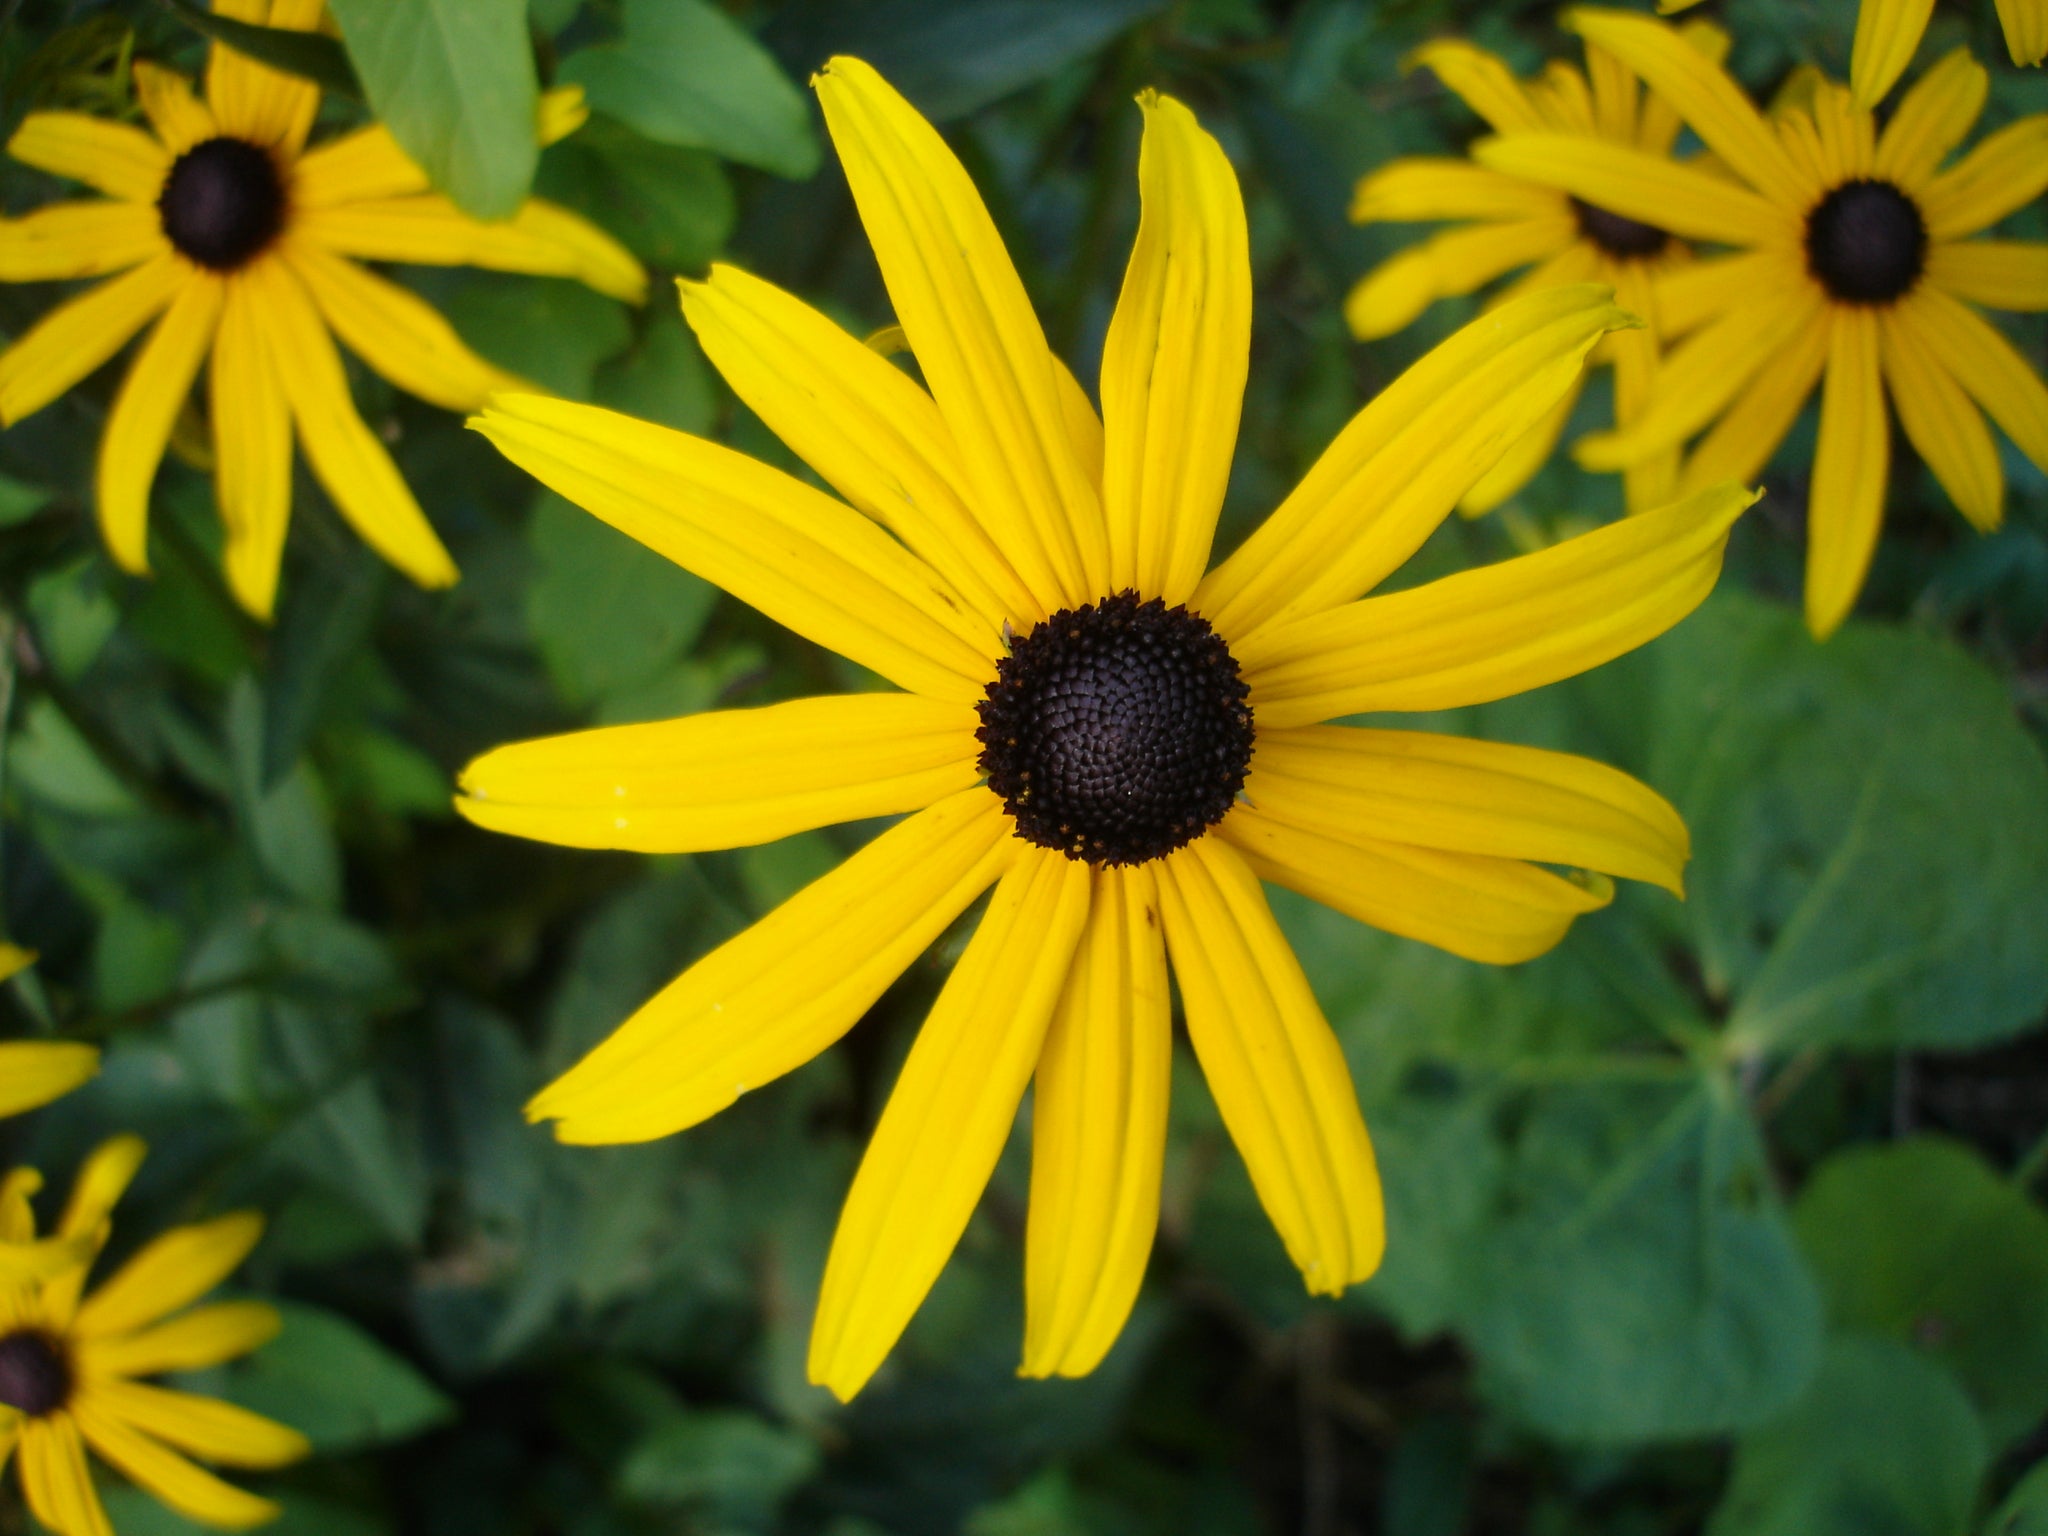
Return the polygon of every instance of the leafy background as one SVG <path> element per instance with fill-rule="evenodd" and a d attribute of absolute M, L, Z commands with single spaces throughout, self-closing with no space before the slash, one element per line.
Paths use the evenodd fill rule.
<path fill-rule="evenodd" d="M 1531 1536 L 2018 1536 L 2047 1529 L 2048 1232 L 2037 1197 L 2048 1158 L 2048 483 L 2008 449 L 2007 526 L 1977 538 L 1904 452 L 1863 617 L 1819 649 L 1795 618 L 1810 418 L 1774 467 L 1716 599 L 1663 641 L 1588 678 L 1437 723 L 1616 761 L 1673 796 L 1696 834 L 1688 903 L 1634 888 L 1540 962 L 1494 971 L 1369 931 L 1302 901 L 1280 905 L 1357 1073 L 1388 1179 L 1391 1241 L 1384 1274 L 1335 1305 L 1303 1296 L 1189 1062 L 1179 1064 L 1163 1233 L 1139 1312 L 1102 1371 L 1080 1383 L 1019 1382 L 1023 1128 L 961 1250 L 881 1379 L 849 1409 L 802 1381 L 803 1342 L 833 1218 L 867 1128 L 960 936 L 915 968 L 845 1046 L 690 1134 L 642 1147 L 565 1150 L 520 1121 L 520 1102 L 680 967 L 841 855 L 841 831 L 729 854 L 657 859 L 556 850 L 470 830 L 448 811 L 452 770 L 488 744 L 550 730 L 771 700 L 834 685 L 836 664 L 528 482 L 452 418 L 359 376 L 356 391 L 464 568 L 452 594 L 414 592 L 349 538 L 301 468 L 282 607 L 268 630 L 243 619 L 223 592 L 201 421 L 188 417 L 156 491 L 153 582 L 118 575 L 91 530 L 88 470 L 116 367 L 0 438 L 5 931 L 44 956 L 0 1001 L 8 1031 L 101 1041 L 107 1070 L 92 1087 L 0 1134 L 57 1179 L 108 1131 L 140 1129 L 154 1146 L 116 1245 L 195 1214 L 252 1203 L 272 1222 L 241 1283 L 287 1310 L 279 1341 L 201 1383 L 305 1428 L 318 1456 L 276 1479 L 281 1536 L 699 1533 Z M 637 312 L 563 281 L 402 270 L 489 357 L 553 388 L 791 461 L 713 377 L 666 296 L 666 277 L 725 255 L 797 290 L 861 331 L 892 317 L 802 79 L 832 50 L 866 55 L 944 126 L 984 190 L 1058 347 L 1090 378 L 1135 220 L 1136 88 L 1175 91 L 1225 140 L 1250 201 L 1258 300 L 1251 384 L 1223 539 L 1267 511 L 1351 411 L 1474 308 L 1448 301 L 1387 343 L 1350 344 L 1336 307 L 1348 283 L 1415 232 L 1345 223 L 1349 182 L 1393 154 L 1458 150 L 1478 124 L 1401 55 L 1429 35 L 1463 32 L 1528 69 L 1567 50 L 1548 8 L 1497 0 L 794 0 L 717 8 L 700 0 L 332 0 L 339 38 L 242 40 L 325 82 L 333 127 L 375 109 L 465 207 L 503 213 L 532 185 L 591 214 L 657 269 L 656 300 Z M 35 106 L 130 113 L 133 57 L 197 67 L 212 22 L 196 4 L 0 3 L 4 129 Z M 1618 514 L 1616 485 L 1559 462 L 1498 517 L 1446 527 L 1402 580 L 1493 559 Z M 1763 92 L 1801 60 L 1844 69 L 1853 7 L 1723 0 L 1738 72 Z M 2048 106 L 2048 77 L 2006 68 L 1988 4 L 1942 7 L 1922 57 L 1964 40 L 1995 60 L 1988 124 Z M 536 161 L 527 128 L 539 84 L 580 82 L 598 115 Z M 147 1500 L 109 1488 L 123 1536 L 188 1530 Z M 63 190 L 8 162 L 0 193 L 16 213 Z M 5 287 L 0 332 L 19 333 L 58 293 Z M 2011 325 L 2039 365 L 2042 323 Z"/>

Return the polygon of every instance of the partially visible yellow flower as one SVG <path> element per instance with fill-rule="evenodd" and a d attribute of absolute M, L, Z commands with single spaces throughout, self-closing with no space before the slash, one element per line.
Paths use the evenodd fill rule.
<path fill-rule="evenodd" d="M 1861 0 L 1852 51 L 1851 86 L 1857 106 L 1874 108 L 1896 83 L 1917 50 L 1933 12 L 1934 0 Z M 1994 0 L 2012 63 L 2019 65 L 2038 65 L 2048 58 L 2048 0 Z M 1660 0 L 1659 11 L 1669 14 L 1688 9 L 1700 0 Z"/>
<path fill-rule="evenodd" d="M 261 618 L 271 614 L 289 512 L 293 430 L 313 470 L 344 517 L 378 553 L 426 587 L 450 585 L 458 572 L 379 439 L 357 414 L 331 333 L 397 387 L 450 410 L 474 410 L 492 389 L 515 381 L 474 354 L 431 306 L 350 258 L 458 265 L 576 278 L 605 293 L 638 302 L 646 276 L 631 254 L 583 218 L 536 198 L 500 224 L 473 220 L 440 195 L 379 125 L 307 149 L 319 88 L 214 43 L 202 102 L 182 77 L 145 62 L 134 65 L 135 87 L 152 131 L 66 111 L 29 114 L 6 147 L 15 159 L 106 192 L 111 200 L 55 204 L 0 223 L 0 282 L 120 276 L 57 308 L 0 355 L 0 426 L 10 425 L 54 400 L 156 320 L 116 397 L 102 437 L 96 483 L 99 522 L 110 553 L 125 570 L 145 574 L 149 489 L 181 405 L 210 354 L 208 387 L 217 503 L 227 531 L 226 577 L 240 604 Z M 283 29 L 316 27 L 325 0 L 215 0 L 218 13 Z M 544 143 L 571 132 L 586 116 L 579 90 L 546 97 L 538 130 Z"/>
<path fill-rule="evenodd" d="M 99 1051 L 88 1045 L 70 1042 L 16 1041 L 0 1043 L 0 1117 L 16 1115 L 49 1102 L 88 1081 L 98 1069 Z M 0 942 L 0 982 L 8 980 L 35 962 L 35 953 L 10 943 Z"/>
<path fill-rule="evenodd" d="M 1633 323 L 1595 283 L 1550 288 L 1501 307 L 1444 342 L 1357 414 L 1260 529 L 1211 567 L 1250 357 L 1252 282 L 1243 197 L 1225 152 L 1178 101 L 1145 92 L 1138 233 L 1102 354 L 1101 413 L 1055 356 L 973 181 L 938 133 L 866 63 L 837 57 L 812 82 L 922 383 L 791 294 L 726 266 L 682 288 L 685 317 L 737 395 L 845 500 L 720 445 L 587 405 L 501 395 L 476 424 L 509 458 L 607 522 L 898 688 L 605 729 L 501 747 L 464 770 L 459 810 L 481 826 L 573 846 L 680 852 L 747 846 L 839 822 L 906 817 L 684 973 L 528 1106 L 567 1142 L 647 1141 L 701 1122 L 837 1042 L 950 924 L 993 888 L 986 910 L 913 1045 L 853 1182 L 825 1270 L 809 1355 L 811 1378 L 848 1398 L 878 1369 L 959 1242 L 1034 1082 L 1023 1372 L 1078 1376 L 1102 1360 L 1136 1300 L 1157 1226 L 1173 1036 L 1168 972 L 1177 976 L 1191 1045 L 1260 1198 L 1310 1290 L 1331 1295 L 1373 1273 L 1385 1241 L 1379 1177 L 1344 1055 L 1261 888 L 1284 884 L 1365 922 L 1495 964 L 1541 954 L 1627 877 L 1678 890 L 1689 840 L 1672 806 L 1607 765 L 1527 747 L 1326 723 L 1358 712 L 1450 709 L 1545 685 L 1629 651 L 1686 615 L 1714 585 L 1731 523 L 1755 497 L 1731 485 L 1496 566 L 1371 598 L 1512 444 L 1553 411 L 1602 334 Z"/>
<path fill-rule="evenodd" d="M 1688 249 L 1663 228 L 1596 208 L 1539 181 L 1507 175 L 1457 158 L 1407 156 L 1368 174 L 1357 185 L 1349 214 L 1355 222 L 1461 221 L 1385 262 L 1355 285 L 1344 308 L 1351 331 L 1363 341 L 1403 329 L 1437 298 L 1464 295 L 1517 268 L 1533 267 L 1495 297 L 1496 304 L 1536 289 L 1591 280 L 1610 285 L 1624 308 L 1650 322 L 1642 329 L 1610 333 L 1596 350 L 1592 361 L 1613 363 L 1616 421 L 1626 425 L 1647 397 L 1658 353 L 1652 278 L 1691 259 Z M 1498 57 L 1461 41 L 1439 41 L 1417 50 L 1410 62 L 1427 67 L 1498 133 L 1539 132 L 1612 142 L 1668 158 L 1680 127 L 1678 115 L 1611 53 L 1587 43 L 1585 70 L 1554 60 L 1539 80 L 1518 82 Z M 1464 496 L 1460 509 L 1470 516 L 1490 511 L 1517 493 L 1549 458 L 1580 396 L 1576 383 L 1545 420 Z M 1627 471 L 1627 504 L 1635 512 L 1671 499 L 1679 455 L 1675 448 Z M 1695 46 L 1718 60 L 1728 43 L 1720 29 L 1698 22 L 1685 30 Z"/>
<path fill-rule="evenodd" d="M 171 1371 L 200 1370 L 243 1355 L 275 1336 L 280 1321 L 273 1307 L 249 1300 L 189 1308 L 235 1269 L 261 1236 L 262 1217 L 247 1211 L 173 1229 L 148 1244 L 82 1301 L 87 1272 L 108 1235 L 110 1213 L 145 1155 L 139 1139 L 123 1135 L 101 1146 L 82 1168 L 54 1235 L 81 1249 L 79 1259 L 51 1278 L 0 1285 L 0 1462 L 15 1451 L 25 1500 L 38 1521 L 58 1536 L 112 1536 L 87 1464 L 86 1448 L 188 1519 L 221 1529 L 241 1530 L 275 1517 L 277 1505 L 227 1483 L 187 1458 L 254 1470 L 280 1467 L 306 1455 L 310 1446 L 299 1432 L 225 1402 L 147 1384 L 135 1378 Z M 41 1182 L 31 1169 L 12 1172 L 0 1192 L 0 1244 L 29 1244 L 37 1235 L 27 1198 Z"/>
<path fill-rule="evenodd" d="M 1625 469 L 1704 432 L 1682 469 L 1680 490 L 1757 475 L 1818 385 L 1823 398 L 1809 494 L 1806 616 L 1813 634 L 1825 638 L 1852 609 L 1876 546 L 1888 480 L 1890 439 L 1886 388 L 1906 435 L 1959 510 L 1980 531 L 1996 528 L 2003 515 L 2004 479 L 1987 414 L 2035 464 L 2048 471 L 2048 386 L 2020 352 L 1971 306 L 2048 310 L 2048 244 L 1972 238 L 2048 188 L 2048 113 L 2010 123 L 1945 171 L 1941 164 L 1971 130 L 1987 95 L 1987 74 L 1961 49 L 1947 56 L 1907 93 L 1881 132 L 1844 87 L 1819 79 L 1765 118 L 1728 74 L 1655 19 L 1610 10 L 1573 10 L 1565 23 L 1621 57 L 1680 111 L 1721 163 L 1714 175 L 1625 148 L 1551 134 L 1508 134 L 1474 149 L 1483 164 L 1553 185 L 1629 217 L 1654 217 L 1691 238 L 1739 247 L 1658 282 L 1656 308 L 1667 333 L 1687 337 L 1666 355 L 1645 410 L 1626 427 L 1582 441 L 1577 457 L 1591 469 Z"/>

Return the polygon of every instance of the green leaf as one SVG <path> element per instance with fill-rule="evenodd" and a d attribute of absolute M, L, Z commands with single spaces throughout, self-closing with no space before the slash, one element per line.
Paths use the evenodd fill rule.
<path fill-rule="evenodd" d="M 1970 1521 L 1988 1456 L 1981 1426 L 1962 1391 L 1945 1371 L 1899 1344 L 1877 1339 L 1841 1339 L 1830 1342 L 1810 1391 L 1786 1415 L 1739 1440 L 1730 1485 L 1707 1527 L 1707 1536 L 1960 1536 Z"/>
<path fill-rule="evenodd" d="M 215 14 L 199 0 L 162 0 L 169 8 L 200 33 L 281 71 L 308 79 L 329 91 L 360 100 L 364 92 L 346 51 L 338 41 L 319 33 L 258 25 Z"/>
<path fill-rule="evenodd" d="M 2048 1461 L 2035 1466 L 2016 1486 L 1984 1526 L 1981 1536 L 2048 1536 Z"/>
<path fill-rule="evenodd" d="M 595 385 L 599 402 L 624 413 L 698 435 L 708 434 L 713 424 L 716 402 L 711 368 L 676 306 L 661 305 L 649 316 L 644 334 L 631 352 L 602 366 Z"/>
<path fill-rule="evenodd" d="M 234 792 L 238 825 L 258 867 L 279 889 L 315 906 L 333 908 L 339 904 L 341 892 L 340 855 L 310 766 L 302 762 L 272 785 L 264 774 L 265 712 L 257 683 L 244 675 L 230 692 L 227 738 L 234 770 Z"/>
<path fill-rule="evenodd" d="M 795 179 L 810 177 L 820 162 L 820 148 L 807 101 L 774 60 L 747 31 L 706 0 L 625 0 L 622 39 L 581 50 L 565 60 L 560 73 L 565 82 L 582 84 L 592 107 L 663 143 L 707 149 L 721 156 Z"/>
<path fill-rule="evenodd" d="M 0 527 L 9 527 L 29 520 L 45 507 L 53 498 L 47 489 L 0 474 Z"/>
<path fill-rule="evenodd" d="M 1566 1441 L 1629 1442 L 1700 1436 L 1755 1424 L 1784 1409 L 1804 1389 L 1815 1367 L 1821 1332 L 1820 1297 L 1769 1189 L 1767 1170 L 1747 1117 L 1717 1089 L 1590 1083 L 1541 1090 L 1517 1105 L 1512 1162 L 1494 1215 L 1472 1256 L 1467 1324 L 1489 1394 L 1520 1419 Z"/>
<path fill-rule="evenodd" d="M 311 736 L 332 680 L 348 659 L 364 650 L 385 585 L 384 564 L 366 551 L 352 545 L 301 573 L 286 591 L 277 616 L 268 660 L 261 677 L 264 731 L 261 780 L 265 789 L 271 788 L 291 769 Z"/>
<path fill-rule="evenodd" d="M 538 89 L 523 0 L 413 0 L 396 6 L 385 0 L 333 0 L 332 9 L 373 110 L 398 143 L 461 208 L 482 219 L 510 218 L 529 192 L 538 160 L 536 129 Z"/>
<path fill-rule="evenodd" d="M 803 1434 L 774 1425 L 751 1413 L 722 1410 L 690 1414 L 660 1426 L 633 1447 L 620 1469 L 617 1481 L 621 1497 L 638 1503 L 687 1504 L 701 1507 L 716 1517 L 750 1524 L 770 1519 L 779 1505 L 817 1470 L 821 1459 L 817 1444 Z"/>
<path fill-rule="evenodd" d="M 54 702 L 41 696 L 29 702 L 16 733 L 8 743 L 7 767 L 10 779 L 35 798 L 54 809 L 90 817 L 133 817 L 143 808 L 125 783 L 103 764 L 89 743 Z"/>
<path fill-rule="evenodd" d="M 1949 1368 L 1972 1394 L 1995 1445 L 2031 1430 L 2048 1410 L 2048 1215 L 1967 1147 L 1932 1136 L 1891 1146 L 1850 1149 L 1826 1161 L 1802 1191 L 1794 1212 L 1795 1228 L 1821 1283 L 1832 1325 L 1839 1332 L 1876 1334 L 1910 1345 Z"/>
<path fill-rule="evenodd" d="M 716 598 L 716 589 L 553 493 L 544 493 L 537 501 L 528 535 L 536 569 L 527 595 L 527 626 L 563 699 L 587 706 L 645 684 L 681 657 L 696 640 Z"/>
<path fill-rule="evenodd" d="M 1783 1050 L 1818 1044 L 1964 1046 L 2003 1038 L 2039 1018 L 2048 993 L 2048 764 L 2017 718 L 2004 682 L 1954 646 L 1928 635 L 1852 622 L 1823 647 L 1811 642 L 1795 612 L 1732 597 L 1711 604 L 1656 648 L 1662 695 L 1649 779 L 1672 796 L 1691 828 L 1695 853 L 1686 914 L 1709 990 L 1731 1000 L 1730 1047 Z"/>
<path fill-rule="evenodd" d="M 227 1374 L 232 1400 L 302 1431 L 321 1455 L 338 1455 L 412 1438 L 449 1420 L 455 1406 L 408 1362 L 345 1318 L 321 1308 L 294 1302 L 275 1302 L 284 1324 L 281 1334 Z"/>
<path fill-rule="evenodd" d="M 569 280 L 468 272 L 455 279 L 421 284 L 440 293 L 439 306 L 469 344 L 495 363 L 566 399 L 590 400 L 593 375 L 599 363 L 626 347 L 632 333 L 621 304 Z"/>
<path fill-rule="evenodd" d="M 261 1527 L 267 1536 L 384 1536 L 389 1527 L 370 1516 L 287 1489 L 261 1488 L 261 1493 L 282 1506 L 276 1518 Z M 209 1536 L 215 1528 L 189 1521 L 156 1501 L 152 1495 L 130 1485 L 105 1483 L 99 1489 L 112 1528 L 123 1536 Z"/>
<path fill-rule="evenodd" d="M 599 115 L 570 138 L 550 148 L 543 159 L 536 187 L 544 196 L 582 213 L 612 234 L 646 263 L 672 271 L 701 272 L 722 249 L 737 218 L 734 194 L 720 162 L 706 151 L 657 142 Z M 659 306 L 665 314 L 675 312 L 663 294 Z"/>

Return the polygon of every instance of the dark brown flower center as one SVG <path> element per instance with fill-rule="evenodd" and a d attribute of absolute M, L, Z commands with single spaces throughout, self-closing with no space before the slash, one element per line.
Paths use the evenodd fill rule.
<path fill-rule="evenodd" d="M 1583 235 L 1607 255 L 1624 259 L 1644 259 L 1661 254 L 1670 242 L 1670 234 L 1661 228 L 1634 220 L 1595 206 L 1574 197 L 1570 200 Z"/>
<path fill-rule="evenodd" d="M 1025 839 L 1095 865 L 1131 865 L 1156 859 L 1186 844 L 1225 816 L 1244 783 L 1252 754 L 1253 722 L 1246 685 L 1225 643 L 1199 614 L 1127 591 L 1095 603 L 1060 611 L 1013 643 L 980 707 L 981 767 Z"/>
<path fill-rule="evenodd" d="M 1923 271 L 1928 241 L 1925 221 L 1915 202 L 1891 182 L 1859 179 L 1834 188 L 1808 216 L 1805 240 L 1809 269 L 1835 299 L 1844 303 L 1885 304 L 1910 291 Z"/>
<path fill-rule="evenodd" d="M 62 1407 L 71 1395 L 72 1379 L 70 1364 L 60 1344 L 50 1336 L 37 1330 L 22 1330 L 0 1337 L 0 1402 L 34 1418 L 47 1415 Z"/>
<path fill-rule="evenodd" d="M 199 143 L 177 159 L 167 177 L 157 205 L 165 235 L 177 250 L 197 263 L 219 272 L 237 269 L 268 246 L 282 228 L 285 205 L 283 185 L 271 155 L 260 146 L 238 138 L 218 137 Z"/>

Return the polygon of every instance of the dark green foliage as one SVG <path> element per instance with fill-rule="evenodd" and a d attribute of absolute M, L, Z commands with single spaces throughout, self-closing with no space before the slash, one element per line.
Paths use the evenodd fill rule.
<path fill-rule="evenodd" d="M 1977 537 L 1903 449 L 1861 617 L 1816 648 L 1796 614 L 1811 423 L 1798 428 L 1736 536 L 1720 594 L 1668 638 L 1587 678 L 1420 726 L 1580 751 L 1644 776 L 1684 812 L 1695 840 L 1687 903 L 1634 887 L 1543 959 L 1505 971 L 1466 963 L 1280 895 L 1275 903 L 1352 1062 L 1388 1186 L 1390 1245 L 1383 1273 L 1336 1304 L 1306 1297 L 1183 1050 L 1157 1255 L 1126 1337 L 1086 1381 L 1018 1381 L 1029 1111 L 957 1256 L 876 1384 L 849 1408 L 804 1382 L 804 1344 L 832 1226 L 867 1132 L 962 935 L 936 945 L 841 1047 L 688 1134 L 640 1147 L 564 1148 L 522 1119 L 522 1103 L 672 976 L 872 834 L 840 828 L 740 852 L 651 859 L 543 847 L 473 830 L 448 805 L 462 763 L 518 737 L 874 684 L 534 485 L 459 421 L 357 371 L 355 394 L 464 570 L 452 592 L 423 595 L 361 548 L 300 466 L 280 611 L 267 629 L 235 611 L 222 583 L 200 392 L 155 486 L 149 582 L 118 574 L 91 526 L 92 454 L 119 376 L 112 367 L 0 437 L 1 931 L 43 957 L 0 998 L 4 1032 L 102 1043 L 102 1078 L 0 1136 L 60 1184 L 99 1136 L 135 1129 L 153 1151 L 116 1231 L 117 1258 L 172 1221 L 254 1205 L 271 1225 L 236 1286 L 284 1305 L 286 1332 L 252 1360 L 192 1381 L 304 1428 L 316 1458 L 257 1483 L 286 1508 L 276 1536 L 732 1536 L 1339 1536 L 2025 1536 L 2048 1529 L 2041 1418 L 2048 1407 L 2048 766 L 2048 482 L 2008 449 L 2007 526 Z M 602 223 L 653 269 L 640 312 L 562 280 L 401 268 L 480 352 L 535 383 L 797 466 L 716 379 L 677 313 L 672 280 L 728 259 L 787 285 L 864 335 L 894 320 L 804 79 L 834 51 L 867 56 L 941 123 L 984 191 L 1054 342 L 1091 387 L 1136 215 L 1137 89 L 1178 93 L 1223 140 L 1246 188 L 1258 296 L 1250 389 L 1221 544 L 1266 515 L 1358 405 L 1477 308 L 1449 300 L 1385 343 L 1349 343 L 1337 307 L 1352 280 L 1421 231 L 1345 222 L 1352 181 L 1394 154 L 1459 152 L 1480 125 L 1403 55 L 1431 35 L 1467 34 L 1526 71 L 1573 50 L 1544 9 L 1439 0 L 818 0 L 336 4 L 341 37 L 245 38 L 252 52 L 362 92 L 465 207 L 503 210 L 532 188 Z M 38 106 L 130 113 L 129 58 L 197 68 L 212 21 L 187 4 L 0 5 L 5 123 Z M 1617 486 L 1560 458 L 1496 517 L 1446 526 L 1395 584 L 1491 561 L 1618 514 Z M 1845 68 L 1854 5 L 1726 0 L 1736 70 L 1761 93 L 1801 61 Z M 582 83 L 596 115 L 529 164 L 534 84 Z M 2002 61 L 1989 3 L 1939 7 L 1922 61 L 1964 41 Z M 1987 126 L 2048 107 L 2048 76 L 1995 63 Z M 107 1479 L 121 1536 L 196 1529 Z M 19 335 L 62 291 L 0 284 L 0 334 Z M 57 182 L 0 161 L 9 215 L 64 194 Z M 2002 318 L 2037 367 L 2048 361 L 2039 317 Z M 363 121 L 362 103 L 331 94 L 317 135 Z M 2039 205 L 2006 232 L 2048 234 Z M 1577 426 L 1609 410 L 1596 380 Z"/>

